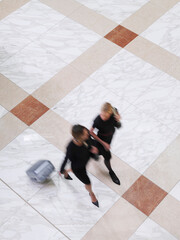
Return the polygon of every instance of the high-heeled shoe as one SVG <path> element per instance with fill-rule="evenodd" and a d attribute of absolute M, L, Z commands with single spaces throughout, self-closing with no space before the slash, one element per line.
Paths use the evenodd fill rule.
<path fill-rule="evenodd" d="M 93 204 L 99 208 L 99 204 L 98 199 L 96 202 L 92 202 L 92 204 Z"/>
<path fill-rule="evenodd" d="M 109 174 L 113 182 L 117 184 L 118 185 L 120 185 L 120 181 L 112 169 L 110 172 L 109 170 Z"/>
<path fill-rule="evenodd" d="M 67 180 L 73 180 L 69 174 L 65 177 L 65 176 L 63 177 Z"/>
<path fill-rule="evenodd" d="M 99 203 L 98 200 L 94 202 L 91 203 L 93 204 L 98 207 L 99 207 Z M 91 194 L 89 192 L 89 194 L 91 198 Z"/>

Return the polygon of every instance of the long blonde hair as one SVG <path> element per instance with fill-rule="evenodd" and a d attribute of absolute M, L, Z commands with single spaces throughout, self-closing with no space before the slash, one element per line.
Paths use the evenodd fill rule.
<path fill-rule="evenodd" d="M 101 110 L 101 111 L 106 112 L 110 114 L 114 113 L 113 112 L 113 108 L 112 105 L 108 102 L 106 102 L 102 105 Z"/>

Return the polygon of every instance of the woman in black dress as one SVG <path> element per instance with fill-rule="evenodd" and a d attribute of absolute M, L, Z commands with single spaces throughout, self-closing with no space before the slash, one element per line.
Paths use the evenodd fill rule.
<path fill-rule="evenodd" d="M 99 207 L 99 205 L 98 200 L 97 200 L 95 195 L 92 190 L 91 183 L 86 171 L 86 165 L 91 156 L 93 158 L 93 154 L 97 154 L 98 151 L 96 147 L 92 146 L 93 142 L 89 134 L 89 131 L 84 127 L 80 125 L 74 125 L 72 128 L 72 134 L 73 138 L 68 145 L 66 155 L 61 167 L 60 171 L 61 175 L 62 173 L 66 179 L 73 180 L 65 169 L 65 166 L 68 160 L 68 158 L 71 162 L 71 167 L 73 172 L 78 179 L 85 184 L 85 187 L 87 191 L 88 191 L 91 198 L 92 203 L 96 206 Z"/>
<path fill-rule="evenodd" d="M 90 129 L 90 133 L 96 141 L 96 147 L 97 147 L 99 151 L 99 155 L 102 155 L 104 158 L 104 162 L 109 171 L 110 176 L 112 180 L 112 181 L 119 185 L 120 185 L 120 182 L 118 178 L 112 169 L 110 161 L 111 157 L 110 146 L 113 136 L 115 132 L 115 128 L 120 128 L 121 126 L 120 120 L 120 116 L 117 110 L 118 109 L 113 108 L 111 104 L 106 102 L 103 106 L 102 106 L 100 115 L 97 116 L 94 121 L 92 128 Z M 94 128 L 98 130 L 97 136 L 94 132 Z"/>

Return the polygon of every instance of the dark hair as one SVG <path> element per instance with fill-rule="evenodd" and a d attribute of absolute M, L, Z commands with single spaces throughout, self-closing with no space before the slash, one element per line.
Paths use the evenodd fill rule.
<path fill-rule="evenodd" d="M 83 134 L 83 130 L 86 128 L 84 126 L 77 124 L 78 125 L 74 125 L 72 128 L 72 129 L 71 133 L 72 131 L 72 135 L 75 139 L 79 140 L 81 135 Z"/>

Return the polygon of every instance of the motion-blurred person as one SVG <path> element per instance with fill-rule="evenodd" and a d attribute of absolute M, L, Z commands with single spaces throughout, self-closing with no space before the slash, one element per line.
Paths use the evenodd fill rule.
<path fill-rule="evenodd" d="M 87 191 L 88 191 L 91 198 L 92 203 L 99 208 L 99 204 L 97 199 L 95 195 L 92 190 L 91 183 L 86 171 L 86 166 L 90 157 L 91 157 L 98 152 L 97 148 L 92 145 L 93 141 L 92 141 L 88 131 L 84 126 L 78 125 L 74 125 L 72 128 L 72 134 L 73 138 L 68 145 L 66 155 L 63 163 L 62 164 L 60 171 L 61 174 L 64 174 L 65 179 L 72 180 L 66 169 L 65 171 L 65 166 L 68 160 L 68 158 L 71 162 L 71 166 L 72 170 L 75 175 L 81 182 L 85 184 L 85 187 Z"/>
<path fill-rule="evenodd" d="M 113 182 L 119 185 L 120 185 L 120 181 L 112 169 L 110 161 L 111 157 L 110 146 L 113 136 L 115 132 L 115 128 L 119 128 L 121 127 L 120 118 L 121 118 L 116 108 L 112 107 L 111 103 L 105 102 L 101 108 L 101 112 L 95 119 L 91 129 L 90 128 L 90 133 L 96 141 L 96 147 L 97 147 L 99 151 L 99 155 L 102 155 L 104 158 L 104 162 L 109 171 L 109 174 Z M 94 132 L 94 128 L 98 130 L 97 136 Z"/>

